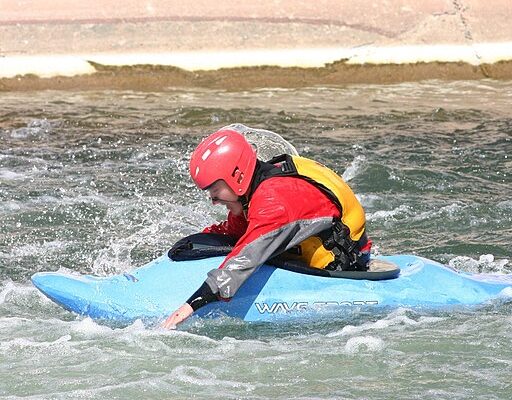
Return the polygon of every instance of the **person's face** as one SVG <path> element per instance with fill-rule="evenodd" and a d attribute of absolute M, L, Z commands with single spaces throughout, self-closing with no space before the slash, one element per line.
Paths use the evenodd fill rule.
<path fill-rule="evenodd" d="M 214 184 L 210 186 L 207 190 L 212 201 L 213 205 L 220 204 L 226 206 L 227 209 L 236 215 L 241 215 L 243 212 L 243 207 L 236 194 L 223 180 L 217 180 Z"/>

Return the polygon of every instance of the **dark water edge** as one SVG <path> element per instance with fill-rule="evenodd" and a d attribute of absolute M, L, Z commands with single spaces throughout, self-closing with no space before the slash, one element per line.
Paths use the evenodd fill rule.
<path fill-rule="evenodd" d="M 193 90 L 199 88 L 234 91 L 259 89 L 271 87 L 292 89 L 316 86 L 349 85 L 357 84 L 364 85 L 378 84 L 383 85 L 419 82 L 430 80 L 438 80 L 447 82 L 458 81 L 482 81 L 491 79 L 505 81 L 512 79 L 512 61 L 508 60 L 476 65 L 465 62 L 425 62 L 394 64 L 350 64 L 345 60 L 340 60 L 318 68 L 265 66 L 225 68 L 210 70 L 189 71 L 174 66 L 156 65 L 130 65 L 120 66 L 104 65 L 89 61 L 95 72 L 87 75 L 63 76 L 44 78 L 34 75 L 21 75 L 10 78 L 0 78 L 0 92 L 51 90 L 81 91 L 86 90 L 128 90 L 148 92 L 174 91 L 174 88 L 189 88 Z"/>

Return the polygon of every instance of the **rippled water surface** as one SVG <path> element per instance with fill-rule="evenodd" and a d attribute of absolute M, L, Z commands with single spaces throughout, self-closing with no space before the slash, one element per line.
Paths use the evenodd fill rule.
<path fill-rule="evenodd" d="M 230 319 L 188 321 L 179 331 L 167 332 L 137 323 L 117 330 L 68 313 L 41 296 L 30 284 L 30 276 L 37 271 L 66 270 L 103 275 L 127 271 L 160 255 L 177 239 L 223 217 L 223 209 L 213 208 L 188 178 L 188 156 L 201 137 L 220 127 L 235 122 L 276 131 L 290 141 L 301 154 L 324 162 L 347 178 L 367 210 L 369 231 L 379 254 L 414 253 L 472 272 L 512 273 L 512 82 L 431 82 L 385 86 L 351 86 L 289 90 L 269 89 L 246 92 L 171 90 L 159 93 L 117 92 L 50 92 L 0 93 L 0 396 L 7 398 L 185 398 L 316 399 L 339 398 L 398 399 L 512 399 L 512 303 L 499 302 L 478 308 L 431 313 L 402 309 L 376 314 L 360 313 L 323 321 L 273 325 L 250 324 Z"/>

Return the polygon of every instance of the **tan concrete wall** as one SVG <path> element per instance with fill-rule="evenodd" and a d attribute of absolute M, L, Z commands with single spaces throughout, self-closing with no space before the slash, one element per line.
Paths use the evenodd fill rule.
<path fill-rule="evenodd" d="M 125 1 L 107 0 L 72 1 L 68 0 L 0 0 L 0 78 L 11 78 L 17 75 L 33 74 L 44 77 L 94 74 L 106 70 L 102 66 L 125 66 L 145 64 L 180 68 L 190 84 L 196 85 L 186 71 L 208 71 L 223 68 L 273 66 L 278 67 L 320 69 L 335 65 L 342 59 L 344 65 L 431 63 L 431 73 L 419 72 L 419 78 L 437 77 L 447 65 L 441 63 L 437 67 L 431 62 L 468 63 L 467 72 L 460 74 L 457 68 L 447 75 L 469 79 L 488 76 L 501 78 L 508 77 L 507 61 L 512 59 L 512 0 L 339 0 L 277 0 L 249 1 L 220 0 L 214 1 L 197 0 L 193 2 L 170 0 Z M 11 87 L 5 79 L 0 82 L 0 89 Z M 253 69 L 252 75 L 265 75 L 260 68 Z M 109 75 L 118 75 L 120 70 L 109 69 Z M 305 84 L 320 81 L 304 77 Z M 311 71 L 316 77 L 321 71 Z M 489 73 L 499 71 L 493 76 Z"/>

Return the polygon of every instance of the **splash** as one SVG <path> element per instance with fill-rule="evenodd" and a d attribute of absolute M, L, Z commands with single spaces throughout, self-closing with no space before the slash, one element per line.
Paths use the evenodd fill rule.
<path fill-rule="evenodd" d="M 449 265 L 455 269 L 472 273 L 501 273 L 505 274 L 510 273 L 509 260 L 505 259 L 496 260 L 493 254 L 483 254 L 477 259 L 479 260 L 466 256 L 458 256 L 449 260 Z"/>
<path fill-rule="evenodd" d="M 366 164 L 366 157 L 358 154 L 342 174 L 342 178 L 346 181 L 350 181 L 354 178 L 361 173 Z"/>

